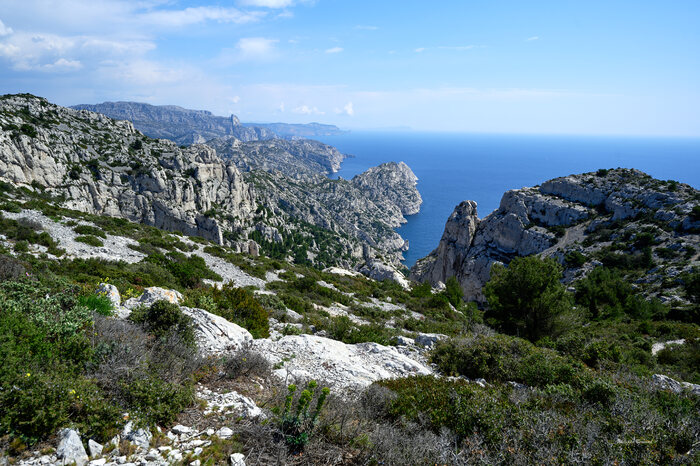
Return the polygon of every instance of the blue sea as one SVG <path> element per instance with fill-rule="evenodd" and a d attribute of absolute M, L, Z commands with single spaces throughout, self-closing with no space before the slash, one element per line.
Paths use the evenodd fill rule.
<path fill-rule="evenodd" d="M 445 222 L 458 203 L 467 199 L 477 201 L 479 217 L 483 218 L 498 207 L 502 194 L 510 189 L 536 185 L 551 178 L 596 170 L 600 168 L 637 168 L 658 179 L 674 179 L 700 189 L 700 139 L 644 138 L 466 134 L 399 132 L 351 132 L 347 134 L 318 138 L 355 157 L 344 160 L 338 175 L 348 179 L 372 166 L 391 161 L 405 161 L 419 178 L 418 187 L 424 201 L 420 213 L 408 217 L 408 223 L 397 230 L 409 243 L 409 249 L 405 256 L 405 264 L 409 267 L 436 247 L 442 234 Z"/>

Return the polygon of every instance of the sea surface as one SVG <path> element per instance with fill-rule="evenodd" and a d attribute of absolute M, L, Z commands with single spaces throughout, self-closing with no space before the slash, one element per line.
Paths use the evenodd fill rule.
<path fill-rule="evenodd" d="M 408 222 L 397 230 L 409 243 L 409 249 L 405 256 L 405 264 L 409 267 L 436 247 L 442 234 L 446 220 L 458 203 L 467 199 L 477 201 L 478 215 L 482 218 L 497 208 L 504 192 L 511 189 L 537 185 L 549 179 L 566 175 L 594 171 L 600 168 L 637 168 L 656 178 L 676 180 L 700 189 L 700 139 L 646 138 L 467 134 L 401 132 L 352 132 L 342 135 L 318 138 L 355 157 L 345 160 L 336 176 L 348 179 L 372 166 L 391 161 L 405 161 L 419 178 L 417 186 L 424 200 L 420 213 L 407 217 Z"/>

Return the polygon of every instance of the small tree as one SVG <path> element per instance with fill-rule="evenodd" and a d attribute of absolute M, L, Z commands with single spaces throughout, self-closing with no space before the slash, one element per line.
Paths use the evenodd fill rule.
<path fill-rule="evenodd" d="M 571 308 L 570 300 L 561 281 L 561 266 L 551 258 L 541 259 L 535 255 L 515 259 L 506 267 L 496 263 L 491 270 L 491 277 L 484 290 L 489 306 L 487 317 L 503 330 L 535 341 L 544 336 L 555 333 L 557 317 Z"/>

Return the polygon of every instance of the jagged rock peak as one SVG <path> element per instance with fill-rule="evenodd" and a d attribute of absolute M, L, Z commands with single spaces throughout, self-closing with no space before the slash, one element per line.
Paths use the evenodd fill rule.
<path fill-rule="evenodd" d="M 699 241 L 700 221 L 697 217 L 698 191 L 691 187 L 680 183 L 657 180 L 638 170 L 626 169 L 614 169 L 557 178 L 545 182 L 539 187 L 510 190 L 503 195 L 499 208 L 480 221 L 477 217 L 475 203 L 467 200 L 458 205 L 447 221 L 443 235 L 437 248 L 424 258 L 418 261 L 411 270 L 411 278 L 436 285 L 453 276 L 458 279 L 467 298 L 479 301 L 483 300 L 481 289 L 488 280 L 491 265 L 498 262 L 507 263 L 515 257 L 536 254 L 555 257 L 563 263 L 566 253 L 576 251 L 592 261 L 583 268 L 567 270 L 566 279 L 572 279 L 590 269 L 594 258 L 610 244 L 603 241 L 585 241 L 589 236 L 604 228 L 614 227 L 631 238 L 645 229 L 655 232 L 654 246 L 665 249 L 670 246 L 684 248 L 682 238 L 696 245 Z M 652 257 L 659 262 L 665 262 L 664 253 Z M 699 260 L 696 254 L 690 266 Z M 630 255 L 641 251 L 629 250 Z"/>

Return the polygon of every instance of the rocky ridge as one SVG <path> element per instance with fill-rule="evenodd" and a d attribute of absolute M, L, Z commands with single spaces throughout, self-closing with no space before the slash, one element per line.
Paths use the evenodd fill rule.
<path fill-rule="evenodd" d="M 223 159 L 233 161 L 241 171 L 251 171 L 257 169 L 267 171 L 279 171 L 287 176 L 298 179 L 320 174 L 325 175 L 337 172 L 342 162 L 346 156 L 333 147 L 314 140 L 302 139 L 292 141 L 281 139 L 274 139 L 262 141 L 245 142 L 233 137 L 218 138 L 208 141 L 207 145 L 212 146 Z"/>
<path fill-rule="evenodd" d="M 234 114 L 228 117 L 216 116 L 210 112 L 201 110 L 192 110 L 172 105 L 158 106 L 135 102 L 105 102 L 100 104 L 84 104 L 72 106 L 71 108 L 99 113 L 113 119 L 130 121 L 137 129 L 152 138 L 172 140 L 178 144 L 185 145 L 203 143 L 216 137 L 231 136 L 243 141 L 253 141 L 276 138 L 276 134 L 267 128 L 242 126 L 238 118 Z"/>
<path fill-rule="evenodd" d="M 515 257 L 536 254 L 554 257 L 566 267 L 565 275 L 567 282 L 582 277 L 594 266 L 623 260 L 622 254 L 635 258 L 647 275 L 638 280 L 639 285 L 650 284 L 647 294 L 667 299 L 675 294 L 668 287 L 660 289 L 663 282 L 698 265 L 697 247 L 700 243 L 700 220 L 698 216 L 700 193 L 688 185 L 657 180 L 637 170 L 615 169 L 558 178 L 544 182 L 541 186 L 508 191 L 504 195 L 498 209 L 483 219 L 478 219 L 475 201 L 464 201 L 458 205 L 447 221 L 443 235 L 437 248 L 426 257 L 418 261 L 411 271 L 411 278 L 420 281 L 427 281 L 436 285 L 455 275 L 468 299 L 483 301 L 481 289 L 488 279 L 490 267 L 495 263 L 507 263 Z M 568 254 L 576 254 L 580 260 L 574 262 Z"/>

